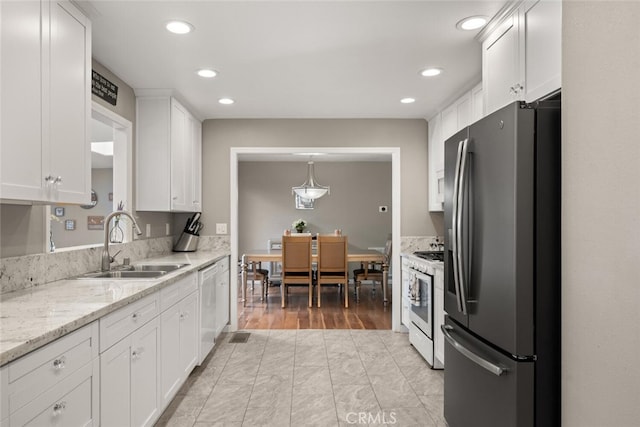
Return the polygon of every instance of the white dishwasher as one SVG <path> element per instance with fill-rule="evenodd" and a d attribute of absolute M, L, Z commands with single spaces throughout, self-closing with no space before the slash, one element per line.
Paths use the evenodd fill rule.
<path fill-rule="evenodd" d="M 200 307 L 199 313 L 200 319 L 200 328 L 199 359 L 198 364 L 199 366 L 214 347 L 216 332 L 216 282 L 221 263 L 217 262 L 211 266 L 199 271 L 199 285 Z"/>

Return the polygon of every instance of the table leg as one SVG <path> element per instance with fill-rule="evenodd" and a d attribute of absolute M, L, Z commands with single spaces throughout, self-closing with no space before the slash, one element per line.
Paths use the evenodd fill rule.
<path fill-rule="evenodd" d="M 248 265 L 245 258 L 245 254 L 242 257 L 241 267 L 242 273 L 242 281 L 241 285 L 242 297 L 243 307 L 246 306 L 246 299 L 247 277 L 247 271 Z"/>
<path fill-rule="evenodd" d="M 388 305 L 387 291 L 388 285 L 388 271 L 389 267 L 388 263 L 384 262 L 382 266 L 382 275 L 383 275 L 382 279 L 383 295 L 383 305 L 386 306 Z"/>

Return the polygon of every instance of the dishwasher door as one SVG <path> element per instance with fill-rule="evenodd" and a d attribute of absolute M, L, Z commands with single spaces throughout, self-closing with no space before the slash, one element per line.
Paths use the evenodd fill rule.
<path fill-rule="evenodd" d="M 199 271 L 200 320 L 199 324 L 200 328 L 199 358 L 198 365 L 200 365 L 213 348 L 215 343 L 216 321 L 216 314 L 215 310 L 216 302 L 216 278 L 220 267 L 218 263 Z"/>

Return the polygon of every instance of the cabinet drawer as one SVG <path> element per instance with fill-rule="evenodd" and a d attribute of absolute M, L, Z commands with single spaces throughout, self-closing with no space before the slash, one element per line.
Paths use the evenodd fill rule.
<path fill-rule="evenodd" d="M 10 426 L 32 426 L 36 427 L 49 426 L 87 426 L 97 424 L 97 405 L 94 405 L 97 377 L 92 363 L 89 363 L 52 388 L 41 394 L 39 398 L 34 400 L 10 416 Z"/>
<path fill-rule="evenodd" d="M 160 291 L 160 311 L 162 312 L 181 300 L 185 297 L 198 289 L 197 277 L 197 273 L 193 273 L 187 277 L 182 279 L 175 283 L 165 288 Z"/>
<path fill-rule="evenodd" d="M 137 329 L 145 324 L 159 314 L 159 310 L 158 291 L 148 296 L 100 319 L 100 353 L 101 353 Z"/>
<path fill-rule="evenodd" d="M 9 412 L 12 413 L 31 401 L 43 391 L 48 389 L 64 379 L 70 376 L 76 371 L 86 365 L 98 355 L 98 329 L 97 322 L 94 322 L 19 359 L 11 363 L 8 368 L 9 394 Z"/>

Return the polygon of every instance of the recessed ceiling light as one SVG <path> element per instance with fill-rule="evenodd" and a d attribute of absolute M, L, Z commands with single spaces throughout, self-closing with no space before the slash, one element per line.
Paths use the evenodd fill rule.
<path fill-rule="evenodd" d="M 201 77 L 207 78 L 211 78 L 216 77 L 218 73 L 214 70 L 210 69 L 201 69 L 197 71 L 197 74 Z"/>
<path fill-rule="evenodd" d="M 189 33 L 194 30 L 194 27 L 189 23 L 185 21 L 179 21 L 171 21 L 166 24 L 166 29 L 171 32 L 175 34 L 185 34 Z"/>
<path fill-rule="evenodd" d="M 441 74 L 443 70 L 440 68 L 435 67 L 431 67 L 425 69 L 420 72 L 421 75 L 425 77 L 433 77 Z"/>
<path fill-rule="evenodd" d="M 413 103 L 416 101 L 415 99 L 410 97 L 407 97 L 400 100 L 400 102 L 404 104 L 408 104 Z"/>
<path fill-rule="evenodd" d="M 459 29 L 469 31 L 478 29 L 484 26 L 487 22 L 487 17 L 483 16 L 472 16 L 463 19 L 456 24 L 456 27 Z"/>
<path fill-rule="evenodd" d="M 220 98 L 218 101 L 220 104 L 227 105 L 233 104 L 235 102 L 233 99 L 229 98 Z"/>

